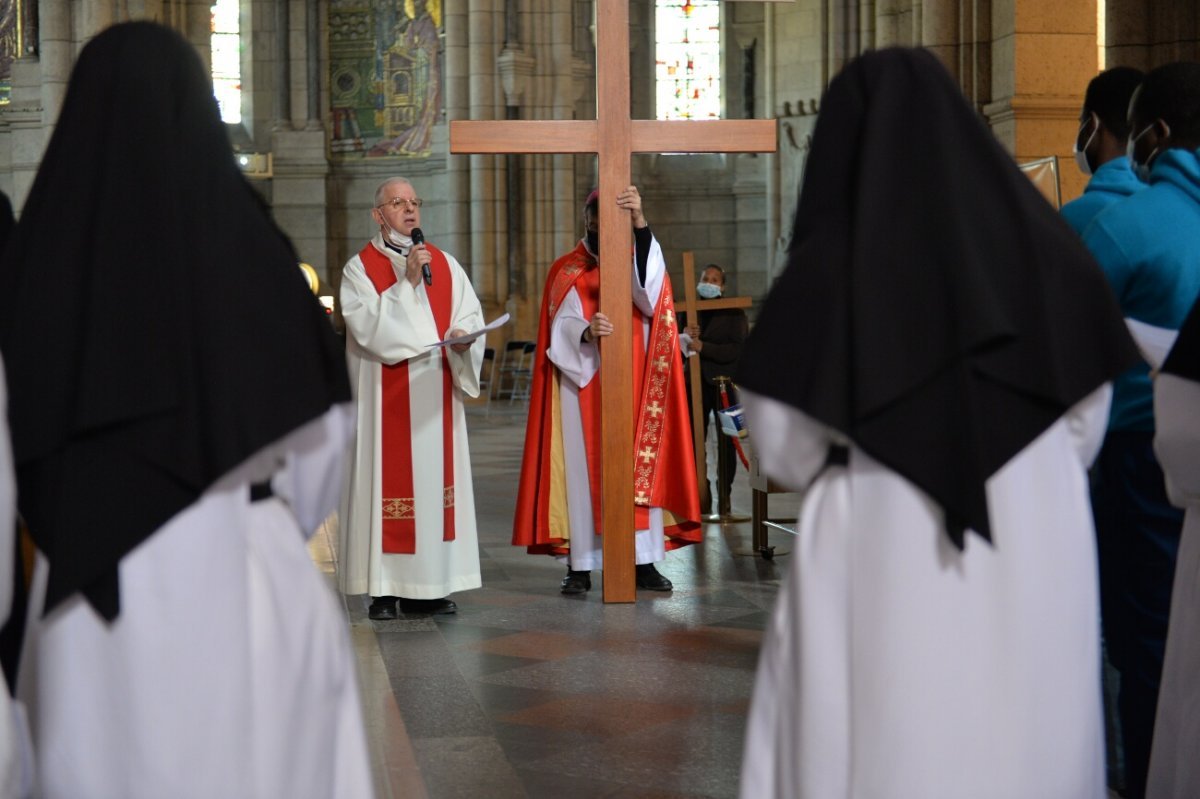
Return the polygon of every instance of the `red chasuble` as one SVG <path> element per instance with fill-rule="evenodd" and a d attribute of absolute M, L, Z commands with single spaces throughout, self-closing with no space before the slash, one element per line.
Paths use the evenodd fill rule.
<path fill-rule="evenodd" d="M 389 554 L 416 554 L 415 506 L 417 501 L 413 487 L 413 464 L 409 373 L 407 360 L 394 364 L 381 364 L 382 403 L 380 445 L 381 449 L 382 551 Z M 441 347 L 442 371 L 443 487 L 442 495 L 443 541 L 455 540 L 454 489 L 453 384 L 446 349 Z M 434 279 L 431 285 L 425 287 L 438 331 L 444 334 L 449 331 L 452 319 L 453 279 L 445 253 L 426 243 L 433 257 L 430 267 Z M 359 253 L 367 275 L 380 295 L 398 281 L 394 269 L 387 256 L 368 243 Z"/>
<path fill-rule="evenodd" d="M 633 315 L 633 411 L 636 415 L 634 447 L 634 482 L 635 522 L 637 529 L 648 529 L 650 507 L 662 508 L 667 550 L 701 540 L 698 493 L 686 395 L 670 279 L 666 276 L 650 327 L 648 343 L 643 328 L 643 314 L 635 307 Z M 547 355 L 551 325 L 568 291 L 574 286 L 581 300 L 586 319 L 599 310 L 599 272 L 596 261 L 581 243 L 574 250 L 556 261 L 550 270 L 542 303 L 520 484 L 512 543 L 526 547 L 531 554 L 565 554 L 570 544 L 564 537 L 566 497 L 565 473 L 563 469 L 557 371 Z M 600 382 L 598 376 L 579 392 L 595 530 L 600 534 L 600 463 L 602 448 L 600 428 Z"/>

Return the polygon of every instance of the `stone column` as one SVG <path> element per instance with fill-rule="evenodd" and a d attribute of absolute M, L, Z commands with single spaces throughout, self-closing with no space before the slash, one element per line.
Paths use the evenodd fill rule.
<path fill-rule="evenodd" d="M 274 100 L 272 130 L 285 130 L 291 127 L 291 98 L 289 88 L 290 48 L 289 44 L 290 28 L 289 0 L 274 0 L 275 37 L 274 58 Z"/>
<path fill-rule="evenodd" d="M 444 43 L 444 107 L 446 120 L 470 119 L 470 95 L 469 54 L 471 47 L 468 29 L 468 8 L 465 3 L 443 4 L 445 38 Z M 453 253 L 469 253 L 471 200 L 470 193 L 470 155 L 448 155 L 445 200 L 448 206 L 444 215 L 447 247 Z"/>
<path fill-rule="evenodd" d="M 324 131 L 320 119 L 319 83 L 316 66 L 319 55 L 317 44 L 323 22 L 316 14 L 316 0 L 276 0 L 287 10 L 278 11 L 274 18 L 281 27 L 275 31 L 272 40 L 281 51 L 275 54 L 284 64 L 273 71 L 274 79 L 283 83 L 272 86 L 270 94 L 284 113 L 278 116 L 270 136 L 273 170 L 271 192 L 273 217 L 291 239 L 301 260 L 314 266 L 321 281 L 320 294 L 335 294 L 334 287 L 340 277 L 341 262 L 330 229 L 330 207 L 329 167 Z"/>
<path fill-rule="evenodd" d="M 935 54 L 957 80 L 959 79 L 959 60 L 958 56 L 960 43 L 959 4 L 958 0 L 924 0 L 922 7 L 922 14 L 920 36 L 920 44 Z"/>
<path fill-rule="evenodd" d="M 15 211 L 19 212 L 31 187 L 49 136 L 49 128 L 44 119 L 43 105 L 45 96 L 42 80 L 42 65 L 37 57 L 21 57 L 13 61 L 11 74 L 12 88 L 10 103 L 3 115 L 11 148 L 10 158 L 11 182 L 6 188 Z"/>
<path fill-rule="evenodd" d="M 1063 202 L 1076 198 L 1087 180 L 1073 165 L 1071 152 L 1083 97 L 1088 82 L 1098 71 L 1096 0 L 992 0 L 992 101 L 983 110 L 1000 140 L 1020 162 L 1057 154 L 1059 160 Z"/>
<path fill-rule="evenodd" d="M 522 243 L 523 233 L 527 228 L 525 222 L 526 214 L 521 163 L 523 156 L 516 154 L 505 155 L 505 168 L 506 178 L 504 210 L 507 241 L 505 266 L 507 284 L 503 289 L 504 298 L 511 301 L 514 296 L 523 297 L 526 293 L 526 277 Z M 520 120 L 527 84 L 536 60 L 522 50 L 515 28 L 510 19 L 505 46 L 498 59 L 497 64 L 505 97 L 506 108 L 505 119 Z M 515 309 L 505 306 L 508 312 L 513 313 Z"/>
<path fill-rule="evenodd" d="M 881 48 L 891 46 L 912 46 L 917 40 L 919 31 L 914 22 L 914 0 L 878 0 L 875 6 L 876 46 Z"/>
<path fill-rule="evenodd" d="M 1154 3 L 1147 3 L 1143 0 L 1106 0 L 1106 66 L 1126 65 L 1145 70 L 1170 62 L 1183 60 L 1200 61 L 1200 17 L 1194 0 L 1158 0 Z"/>
<path fill-rule="evenodd" d="M 40 0 L 39 5 L 39 35 L 38 60 L 40 64 L 42 121 L 45 131 L 42 147 L 48 138 L 60 112 L 74 59 L 74 45 L 72 41 L 72 5 L 65 0 Z"/>
<path fill-rule="evenodd" d="M 307 30 L 305 41 L 305 83 L 307 94 L 306 106 L 307 116 L 304 130 L 323 133 L 323 125 L 321 119 L 319 82 L 320 70 L 320 19 L 318 9 L 318 0 L 305 0 L 305 22 Z"/>
<path fill-rule="evenodd" d="M 498 182 L 503 186 L 503 176 L 497 174 L 497 164 L 503 162 L 503 156 L 470 154 L 470 240 L 469 257 L 463 261 L 464 268 L 471 274 L 476 293 L 485 305 L 496 302 L 503 290 L 499 285 L 497 263 L 506 251 L 507 244 L 502 239 L 498 214 L 502 220 Z M 468 56 L 470 119 L 484 120 L 497 119 L 500 104 L 496 76 L 497 59 L 504 28 L 504 15 L 496 0 L 471 0 L 468 20 L 470 44 Z"/>

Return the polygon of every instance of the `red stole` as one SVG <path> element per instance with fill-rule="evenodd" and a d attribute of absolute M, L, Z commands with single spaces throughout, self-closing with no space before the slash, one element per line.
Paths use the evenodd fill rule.
<path fill-rule="evenodd" d="M 381 445 L 382 551 L 391 554 L 416 554 L 415 497 L 413 486 L 413 465 L 410 390 L 407 360 L 394 364 L 381 364 Z M 443 455 L 443 541 L 455 540 L 454 491 L 453 384 L 446 349 L 441 347 Z M 433 257 L 430 267 L 433 278 L 432 284 L 425 287 L 437 329 L 442 336 L 450 330 L 452 319 L 452 276 L 446 256 L 442 251 L 426 243 Z M 359 253 L 369 279 L 380 294 L 397 282 L 396 271 L 387 256 L 368 243 Z"/>
<path fill-rule="evenodd" d="M 700 540 L 699 501 L 670 279 L 664 275 L 664 284 L 646 340 L 641 312 L 633 310 L 632 339 L 635 424 L 634 472 L 635 516 L 637 529 L 649 528 L 648 509 L 663 507 L 668 550 Z M 557 379 L 556 370 L 546 355 L 551 325 L 568 290 L 575 288 L 588 318 L 599 309 L 599 274 L 594 261 L 582 244 L 552 265 L 543 298 L 513 541 L 534 553 L 563 553 L 568 545 L 550 526 L 549 520 L 553 401 L 552 382 Z M 600 433 L 599 379 L 594 379 L 579 392 L 596 532 L 601 533 L 599 516 L 601 505 L 599 471 L 603 448 Z"/>

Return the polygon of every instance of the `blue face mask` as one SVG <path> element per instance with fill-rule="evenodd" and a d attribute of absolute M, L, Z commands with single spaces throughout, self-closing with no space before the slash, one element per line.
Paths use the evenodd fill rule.
<path fill-rule="evenodd" d="M 697 289 L 697 294 L 703 299 L 715 299 L 720 297 L 722 292 L 721 287 L 716 284 L 703 282 L 698 284 Z"/>

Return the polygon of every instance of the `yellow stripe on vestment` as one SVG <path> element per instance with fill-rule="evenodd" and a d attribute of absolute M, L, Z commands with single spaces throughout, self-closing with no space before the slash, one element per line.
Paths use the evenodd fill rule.
<path fill-rule="evenodd" d="M 557 377 L 550 377 L 550 393 L 551 413 L 550 482 L 548 504 L 548 524 L 551 535 L 556 538 L 570 540 L 570 530 L 565 459 L 564 454 L 559 383 Z"/>

